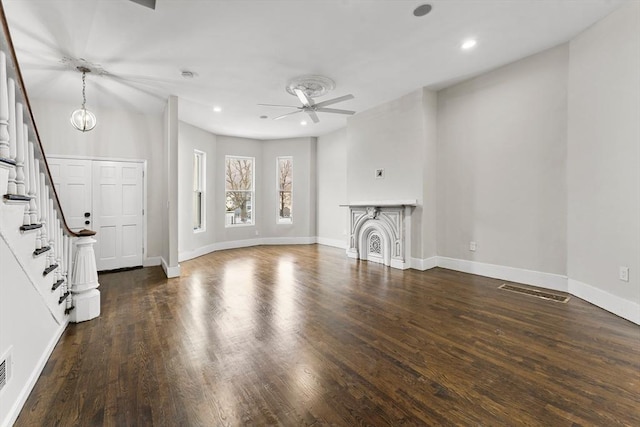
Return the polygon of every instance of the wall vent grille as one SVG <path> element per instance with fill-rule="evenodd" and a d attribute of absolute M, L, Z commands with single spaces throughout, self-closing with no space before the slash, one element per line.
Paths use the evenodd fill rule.
<path fill-rule="evenodd" d="M 11 377 L 11 370 L 12 366 L 11 355 L 11 347 L 2 357 L 0 360 L 0 394 L 4 388 L 8 383 Z"/>
<path fill-rule="evenodd" d="M 515 292 L 523 294 L 557 302 L 565 303 L 571 298 L 567 295 L 558 293 L 552 293 L 545 290 L 541 290 L 523 286 L 507 284 L 506 283 L 499 286 L 499 289 Z"/>

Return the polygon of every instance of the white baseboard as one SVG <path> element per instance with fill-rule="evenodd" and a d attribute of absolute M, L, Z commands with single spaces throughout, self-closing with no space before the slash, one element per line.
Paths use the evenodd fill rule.
<path fill-rule="evenodd" d="M 316 240 L 317 244 L 334 247 L 341 249 L 347 249 L 347 243 L 345 240 L 331 239 L 321 237 L 317 237 Z"/>
<path fill-rule="evenodd" d="M 18 397 L 9 411 L 2 425 L 2 427 L 12 426 L 15 422 L 26 401 L 33 389 L 37 381 L 52 353 L 55 347 L 68 325 L 68 321 L 61 324 L 56 332 L 47 345 L 47 346 L 39 359 L 26 384 L 25 384 Z"/>
<path fill-rule="evenodd" d="M 411 268 L 416 270 L 423 271 L 428 270 L 437 266 L 438 266 L 438 257 L 434 256 L 426 259 L 412 258 L 410 259 Z"/>
<path fill-rule="evenodd" d="M 316 237 L 276 237 L 274 238 L 265 238 L 261 239 L 261 245 L 307 245 L 316 243 Z"/>
<path fill-rule="evenodd" d="M 566 276 L 523 269 L 444 257 L 437 257 L 437 266 L 448 269 L 530 285 L 569 293 L 588 302 L 636 324 L 640 324 L 640 304 L 608 293 L 603 290 L 576 280 L 568 278 Z M 420 269 L 413 266 L 412 259 L 412 268 Z M 427 260 L 414 260 L 418 262 Z"/>
<path fill-rule="evenodd" d="M 161 259 L 161 265 L 164 271 L 167 278 L 172 278 L 179 277 L 180 275 L 180 265 L 178 264 L 177 266 L 169 267 L 166 261 L 162 256 Z"/>
<path fill-rule="evenodd" d="M 567 277 L 563 275 L 535 271 L 524 269 L 465 260 L 443 257 L 438 257 L 438 267 L 494 278 L 546 288 L 552 290 L 567 292 L 568 288 Z"/>
<path fill-rule="evenodd" d="M 579 281 L 569 278 L 568 283 L 569 293 L 599 307 L 627 320 L 640 325 L 640 304 L 622 298 L 608 293 L 603 290 Z"/>
<path fill-rule="evenodd" d="M 143 260 L 143 267 L 159 266 L 162 262 L 162 258 L 158 256 L 156 257 L 148 257 Z"/>
<path fill-rule="evenodd" d="M 316 243 L 316 237 L 276 237 L 274 238 L 263 238 L 239 240 L 213 243 L 190 251 L 181 251 L 179 254 L 179 262 L 185 261 L 205 255 L 212 252 L 223 250 L 265 245 L 304 245 Z"/>

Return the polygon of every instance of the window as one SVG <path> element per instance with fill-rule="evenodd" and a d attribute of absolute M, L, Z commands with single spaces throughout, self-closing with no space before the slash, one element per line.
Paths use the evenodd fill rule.
<path fill-rule="evenodd" d="M 293 161 L 293 157 L 277 157 L 277 177 L 278 199 L 278 208 L 277 223 L 282 224 L 288 224 L 292 223 L 292 189 Z"/>
<path fill-rule="evenodd" d="M 252 225 L 254 221 L 253 203 L 254 199 L 254 158 L 231 156 L 226 156 L 225 161 L 225 199 L 226 205 L 225 226 L 248 225 Z"/>
<path fill-rule="evenodd" d="M 205 231 L 205 181 L 206 159 L 206 153 L 194 149 L 193 166 L 193 231 Z"/>

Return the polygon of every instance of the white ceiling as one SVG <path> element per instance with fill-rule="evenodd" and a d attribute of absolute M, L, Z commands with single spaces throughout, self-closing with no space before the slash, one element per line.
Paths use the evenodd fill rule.
<path fill-rule="evenodd" d="M 160 114 L 170 94 L 180 97 L 179 119 L 214 133 L 264 139 L 322 135 L 346 125 L 346 116 L 319 113 L 321 123 L 300 126 L 304 113 L 276 121 L 270 119 L 292 109 L 260 107 L 258 103 L 299 104 L 297 98 L 284 91 L 288 80 L 303 74 L 322 74 L 336 81 L 336 89 L 316 102 L 351 93 L 356 98 L 331 107 L 362 111 L 399 97 L 421 87 L 439 88 L 567 41 L 627 0 L 423 0 L 158 0 L 155 11 L 126 0 L 2 0 L 30 98 L 81 104 L 81 75 L 62 61 L 63 57 L 81 58 L 104 69 L 109 74 L 87 76 L 87 107 L 97 106 Z M 419 19 L 411 11 L 423 2 L 433 4 L 431 13 Z M 460 50 L 462 40 L 471 37 L 477 38 L 477 47 L 471 51 Z M 180 76 L 184 69 L 198 74 L 190 81 Z M 220 106 L 223 112 L 213 113 L 212 106 Z"/>

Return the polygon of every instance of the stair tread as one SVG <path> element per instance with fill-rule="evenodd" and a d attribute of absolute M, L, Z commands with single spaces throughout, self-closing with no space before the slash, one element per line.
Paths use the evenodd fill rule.
<path fill-rule="evenodd" d="M 5 194 L 4 197 L 5 201 L 11 201 L 28 202 L 32 199 L 31 198 L 30 196 L 14 194 Z"/>
<path fill-rule="evenodd" d="M 20 228 L 21 231 L 27 231 L 42 228 L 42 223 L 38 223 L 40 224 L 22 225 Z"/>
<path fill-rule="evenodd" d="M 51 248 L 50 246 L 46 246 L 39 249 L 37 249 L 33 252 L 34 256 L 37 256 L 42 254 L 50 250 Z"/>

